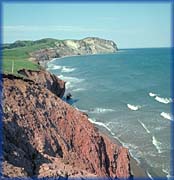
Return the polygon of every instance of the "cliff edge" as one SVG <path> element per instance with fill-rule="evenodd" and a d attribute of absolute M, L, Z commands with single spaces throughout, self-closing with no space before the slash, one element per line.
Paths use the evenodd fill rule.
<path fill-rule="evenodd" d="M 41 62 L 50 60 L 54 58 L 58 58 L 67 56 L 88 55 L 94 54 L 113 53 L 118 51 L 116 44 L 112 41 L 94 37 L 91 37 L 80 40 L 68 40 L 56 41 L 54 42 L 54 46 L 50 48 L 45 48 L 35 51 L 31 53 L 30 54 L 31 59 L 35 61 L 39 61 Z"/>
<path fill-rule="evenodd" d="M 64 91 L 64 88 L 57 94 L 48 87 L 50 86 L 43 86 L 43 82 L 47 82 L 44 78 L 50 79 L 51 75 L 46 72 L 29 72 L 22 69 L 21 74 L 26 74 L 27 78 L 21 78 L 11 75 L 4 75 L 3 80 L 3 112 L 4 116 L 3 121 L 3 158 L 3 175 L 6 177 L 51 177 L 103 177 L 128 178 L 131 176 L 130 165 L 130 158 L 128 149 L 115 144 L 108 138 L 100 133 L 96 127 L 91 123 L 89 121 L 87 116 L 81 112 L 75 109 L 60 99 Z M 53 78 L 54 83 L 59 83 L 59 81 Z M 42 82 L 38 81 L 42 78 Z M 28 73 L 32 76 L 27 75 Z"/>

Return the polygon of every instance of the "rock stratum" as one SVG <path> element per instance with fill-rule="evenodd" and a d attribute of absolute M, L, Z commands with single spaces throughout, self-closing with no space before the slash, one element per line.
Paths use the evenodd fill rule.
<path fill-rule="evenodd" d="M 130 162 L 130 157 L 128 149 L 113 143 L 108 137 L 100 133 L 96 127 L 89 121 L 87 115 L 77 110 L 68 104 L 61 100 L 64 92 L 64 82 L 48 72 L 42 71 L 31 71 L 22 69 L 20 72 L 24 77 L 24 78 L 8 75 L 3 75 L 3 160 L 3 173 L 4 177 L 62 177 L 66 178 L 73 177 L 85 178 L 86 177 L 102 177 L 125 178 L 131 177 Z"/>
<path fill-rule="evenodd" d="M 58 58 L 67 56 L 88 55 L 94 54 L 111 53 L 117 52 L 118 49 L 117 48 L 116 44 L 112 41 L 99 38 L 95 37 L 88 37 L 90 38 L 85 38 L 81 40 L 68 40 L 56 41 L 54 42 L 54 46 L 49 48 L 44 48 L 30 53 L 30 59 L 35 61 L 39 61 L 41 62 L 50 60 L 54 58 Z"/>

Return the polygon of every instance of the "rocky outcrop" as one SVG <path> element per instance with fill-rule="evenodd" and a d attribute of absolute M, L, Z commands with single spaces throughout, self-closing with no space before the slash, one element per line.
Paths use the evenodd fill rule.
<path fill-rule="evenodd" d="M 87 116 L 64 102 L 56 95 L 35 80 L 38 74 L 33 73 L 33 80 L 25 79 L 9 75 L 3 76 L 3 111 L 4 115 L 3 124 L 3 148 L 4 152 L 3 167 L 3 174 L 7 177 L 24 177 L 28 176 L 45 177 L 96 177 L 108 177 L 127 178 L 131 176 L 129 154 L 128 149 L 119 146 L 113 143 L 106 136 L 101 134 L 93 124 L 89 122 Z M 26 73 L 30 73 L 27 71 L 21 71 Z"/>
<path fill-rule="evenodd" d="M 92 38 L 87 38 L 80 40 L 67 40 L 57 41 L 55 42 L 55 46 L 50 48 L 41 49 L 37 51 L 30 53 L 30 58 L 31 56 L 32 60 L 41 61 L 47 61 L 51 59 L 56 58 L 68 56 L 79 55 L 99 54 L 106 53 L 113 53 L 117 51 L 118 50 L 116 45 L 113 41 L 101 39 L 100 38 L 90 37 Z"/>
<path fill-rule="evenodd" d="M 49 90 L 56 95 L 61 98 L 62 97 L 63 97 L 65 90 L 65 82 L 60 79 L 56 76 L 55 75 L 43 70 L 39 71 L 30 70 L 24 69 L 22 69 L 18 71 L 18 74 L 20 74 L 36 82 L 37 84 L 41 85 Z"/>

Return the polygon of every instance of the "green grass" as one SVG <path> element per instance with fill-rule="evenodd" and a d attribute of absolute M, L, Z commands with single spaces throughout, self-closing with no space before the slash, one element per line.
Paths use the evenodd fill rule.
<path fill-rule="evenodd" d="M 12 65 L 14 62 L 14 69 L 13 74 L 18 75 L 17 71 L 22 68 L 34 70 L 39 70 L 39 68 L 40 68 L 38 64 L 30 61 L 29 60 L 30 55 L 28 54 L 30 53 L 37 50 L 47 48 L 53 47 L 55 46 L 55 42 L 59 40 L 51 39 L 41 39 L 43 40 L 33 41 L 29 41 L 29 43 L 26 43 L 26 41 L 24 41 L 25 46 L 21 47 L 21 43 L 17 43 L 20 41 L 18 41 L 12 44 L 10 44 L 8 48 L 4 48 L 3 53 L 3 72 L 6 73 L 12 74 Z M 18 44 L 20 44 L 19 46 L 18 48 Z"/>

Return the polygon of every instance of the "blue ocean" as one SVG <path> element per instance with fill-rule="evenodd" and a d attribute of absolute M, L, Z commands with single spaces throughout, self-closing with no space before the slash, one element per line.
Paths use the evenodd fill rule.
<path fill-rule="evenodd" d="M 66 93 L 72 93 L 72 99 L 70 104 L 89 115 L 89 120 L 99 128 L 118 140 L 125 146 L 129 148 L 130 153 L 137 161 L 141 167 L 145 169 L 149 177 L 158 177 L 168 176 L 170 171 L 170 123 L 173 119 L 170 110 L 173 99 L 171 99 L 170 76 L 170 48 L 149 48 L 145 49 L 126 49 L 120 50 L 116 53 L 112 54 L 67 57 L 50 61 L 47 65 L 47 69 L 62 79 L 66 81 Z"/>

